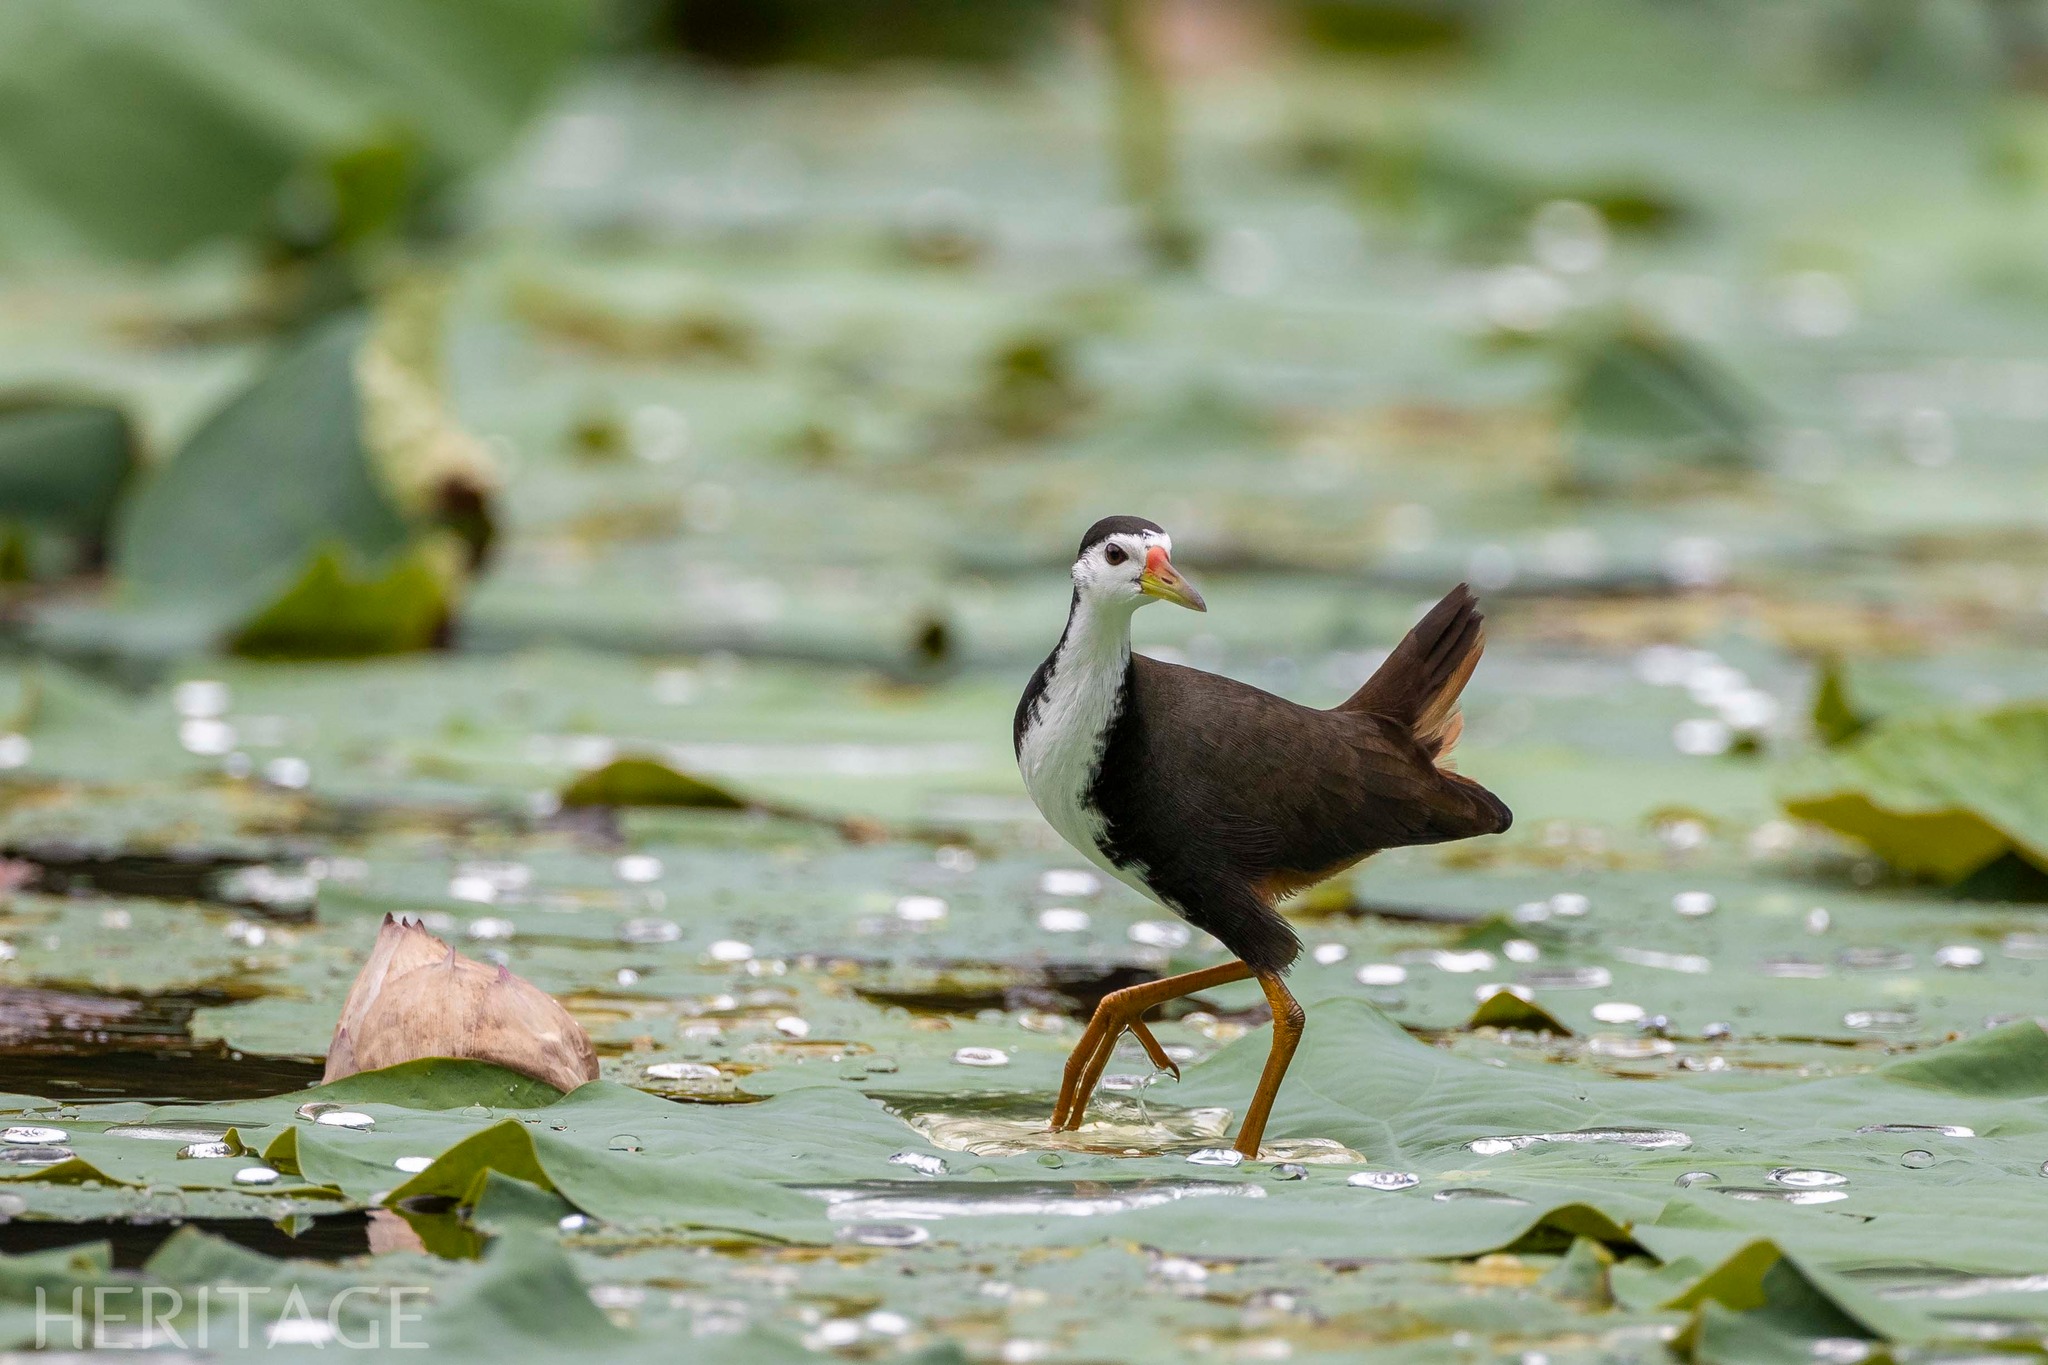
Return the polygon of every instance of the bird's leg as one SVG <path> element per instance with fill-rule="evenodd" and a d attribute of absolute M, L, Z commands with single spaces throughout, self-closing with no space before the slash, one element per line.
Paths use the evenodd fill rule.
<path fill-rule="evenodd" d="M 1054 1132 L 1079 1128 L 1089 1099 L 1121 1033 L 1135 1025 L 1141 1027 L 1140 1042 L 1149 1042 L 1147 1050 L 1156 1064 L 1173 1065 L 1141 1022 L 1143 1014 L 1159 1004 L 1197 991 L 1248 978 L 1253 971 L 1242 962 L 1232 962 L 1115 991 L 1103 997 L 1082 1036 L 1069 1057 L 1060 1094 L 1049 1126 Z"/>
<path fill-rule="evenodd" d="M 1300 1004 L 1290 993 L 1277 973 L 1260 972 L 1257 977 L 1271 1007 L 1274 1031 L 1269 1056 L 1234 1145 L 1235 1149 L 1248 1159 L 1256 1158 L 1277 1092 L 1294 1055 L 1304 1028 L 1305 1014 Z"/>

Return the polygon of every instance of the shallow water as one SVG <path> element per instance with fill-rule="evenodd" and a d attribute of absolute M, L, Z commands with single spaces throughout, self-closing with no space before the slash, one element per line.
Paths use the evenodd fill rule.
<path fill-rule="evenodd" d="M 1119 1213 L 1191 1199 L 1264 1198 L 1266 1190 L 1249 1182 L 1189 1180 L 1140 1180 L 1119 1182 L 1099 1181 L 1052 1182 L 980 1181 L 943 1186 L 935 1182 L 863 1181 L 847 1185 L 794 1187 L 827 1200 L 827 1214 L 836 1222 L 905 1221 L 920 1222 L 956 1217 L 1028 1216 L 1084 1217 Z"/>

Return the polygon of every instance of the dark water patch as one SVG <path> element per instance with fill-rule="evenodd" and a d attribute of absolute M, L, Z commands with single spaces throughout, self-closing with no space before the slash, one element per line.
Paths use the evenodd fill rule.
<path fill-rule="evenodd" d="M 1156 972 L 1138 966 L 1089 963 L 1012 964 L 959 960 L 896 965 L 870 964 L 852 987 L 863 1000 L 885 1007 L 894 1006 L 921 1013 L 971 1015 L 987 1010 L 1044 1012 L 1079 1019 L 1089 1018 L 1106 994 L 1159 979 Z M 1182 1013 L 1200 1006 L 1176 1000 L 1167 1009 L 1180 1004 Z"/>
<path fill-rule="evenodd" d="M 1480 923 L 1489 918 L 1489 912 L 1415 902 L 1400 902 L 1372 899 L 1362 899 L 1347 893 L 1325 899 L 1303 918 L 1337 917 L 1355 919 L 1373 918 L 1395 922 L 1468 926 Z"/>
<path fill-rule="evenodd" d="M 1022 1120 L 1044 1116 L 1050 1111 L 1045 1093 L 1036 1091 L 994 1091 L 979 1093 L 957 1093 L 874 1090 L 870 1095 L 889 1113 L 907 1123 L 920 1114 L 937 1111 L 996 1119 Z"/>
<path fill-rule="evenodd" d="M 234 1004 L 241 997 L 225 988 L 149 996 L 102 995 L 31 987 L 0 987 L 0 1091 L 64 1100 L 208 1101 L 260 1097 L 294 1091 L 318 1082 L 324 1066 L 320 1059 L 240 1054 L 219 1041 L 197 1041 L 190 1036 L 190 1020 L 196 1009 Z"/>
<path fill-rule="evenodd" d="M 370 1253 L 367 1213 L 357 1211 L 316 1217 L 310 1226 L 294 1237 L 269 1220 L 257 1218 L 191 1219 L 141 1223 L 112 1220 L 70 1222 L 17 1219 L 0 1224 L 0 1250 L 14 1255 L 105 1241 L 110 1244 L 116 1268 L 137 1269 L 181 1226 L 190 1225 L 240 1246 L 272 1257 L 333 1262 Z"/>
<path fill-rule="evenodd" d="M 320 1083 L 325 1068 L 322 1059 L 238 1054 L 221 1042 L 190 1042 L 160 1047 L 107 1047 L 90 1051 L 47 1051 L 24 1054 L 0 1053 L 0 1091 L 63 1101 L 135 1101 L 149 1103 L 198 1103 L 258 1098 L 291 1093 Z"/>
<path fill-rule="evenodd" d="M 112 852 L 66 843 L 8 845 L 0 855 L 29 869 L 25 889 L 53 895 L 86 894 L 227 905 L 282 922 L 308 922 L 314 917 L 317 887 L 303 870 L 287 870 L 293 862 L 200 850 L 157 853 Z"/>
<path fill-rule="evenodd" d="M 1049 1092 L 1024 1090 L 991 1091 L 975 1093 L 868 1089 L 866 1093 L 892 1115 L 915 1127 L 919 1120 L 935 1114 L 1042 1125 L 1050 1110 Z M 1143 1099 L 1143 1108 L 1155 1119 L 1171 1119 L 1177 1116 L 1208 1111 L 1192 1110 L 1154 1096 Z M 1113 1091 L 1098 1094 L 1095 1105 L 1105 1111 L 1121 1108 L 1134 1113 L 1140 1105 L 1137 1097 Z"/>
<path fill-rule="evenodd" d="M 1060 1181 L 1001 1180 L 925 1181 L 864 1180 L 838 1184 L 789 1186 L 827 1202 L 827 1216 L 839 1223 L 907 1221 L 920 1224 L 951 1217 L 1081 1217 L 1123 1213 L 1193 1198 L 1265 1198 L 1266 1190 L 1252 1183 L 1187 1179 L 1092 1180 Z"/>
<path fill-rule="evenodd" d="M 8 1052 L 126 1044 L 141 1047 L 189 1042 L 191 1017 L 199 1008 L 223 1006 L 248 997 L 220 988 L 154 995 L 101 994 L 32 987 L 0 987 L 0 1049 Z"/>

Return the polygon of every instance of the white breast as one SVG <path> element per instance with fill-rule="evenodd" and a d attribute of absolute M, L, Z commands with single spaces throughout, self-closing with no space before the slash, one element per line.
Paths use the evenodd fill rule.
<path fill-rule="evenodd" d="M 1053 662 L 1051 676 L 1028 719 L 1019 748 L 1019 765 L 1027 790 L 1044 817 L 1065 840 L 1104 871 L 1152 899 L 1157 899 L 1142 880 L 1142 867 L 1118 867 L 1102 851 L 1104 821 L 1089 805 L 1086 797 L 1119 704 L 1128 658 L 1128 637 L 1120 630 L 1090 630 L 1087 623 L 1076 619 Z"/>

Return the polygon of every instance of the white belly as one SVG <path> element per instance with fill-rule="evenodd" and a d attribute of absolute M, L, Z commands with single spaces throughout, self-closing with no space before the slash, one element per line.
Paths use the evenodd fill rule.
<path fill-rule="evenodd" d="M 1115 717 L 1124 668 L 1119 659 L 1113 668 L 1055 667 L 1053 678 L 1041 694 L 1019 749 L 1019 766 L 1028 792 L 1047 821 L 1065 840 L 1100 869 L 1153 900 L 1158 900 L 1142 879 L 1142 868 L 1118 866 L 1103 853 L 1104 821 L 1086 802 L 1109 726 Z M 1076 661 L 1063 658 L 1060 663 L 1070 665 Z"/>

